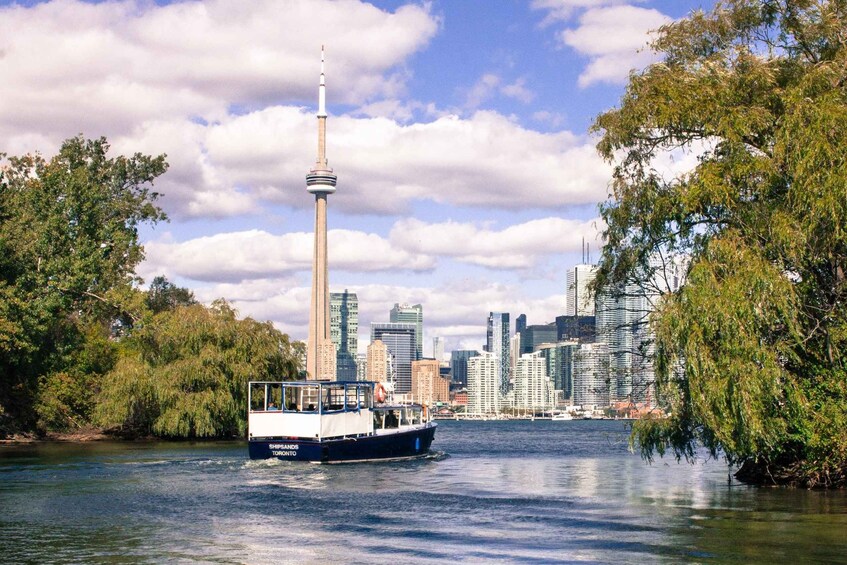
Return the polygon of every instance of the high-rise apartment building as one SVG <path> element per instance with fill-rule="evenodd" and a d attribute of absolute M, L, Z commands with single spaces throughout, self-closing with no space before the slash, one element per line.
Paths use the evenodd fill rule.
<path fill-rule="evenodd" d="M 597 266 L 588 264 L 578 264 L 568 271 L 566 277 L 566 314 L 570 316 L 590 316 L 594 315 L 595 304 L 594 297 L 588 290 L 588 285 L 596 277 Z"/>
<path fill-rule="evenodd" d="M 390 312 L 390 322 L 395 323 L 413 324 L 415 328 L 415 356 L 413 360 L 423 359 L 423 351 L 422 347 L 423 341 L 423 319 L 422 304 L 417 304 L 413 305 L 396 303 Z"/>
<path fill-rule="evenodd" d="M 515 408 L 533 410 L 544 410 L 552 408 L 554 396 L 553 391 L 553 384 L 547 373 L 547 364 L 541 352 L 537 352 L 523 355 L 517 360 L 514 378 L 514 387 L 513 391 Z"/>
<path fill-rule="evenodd" d="M 431 406 L 438 402 L 449 402 L 449 381 L 441 377 L 440 372 L 440 363 L 434 359 L 425 359 L 412 362 L 412 401 Z"/>
<path fill-rule="evenodd" d="M 376 382 L 388 382 L 388 350 L 385 344 L 380 340 L 374 340 L 369 345 L 367 349 L 367 357 L 365 365 L 366 369 L 366 374 L 364 380 Z"/>
<path fill-rule="evenodd" d="M 485 350 L 497 357 L 499 366 L 499 388 L 501 396 L 507 396 L 510 386 L 510 370 L 511 366 L 510 345 L 510 328 L 509 313 L 490 312 L 487 323 L 487 340 Z"/>
<path fill-rule="evenodd" d="M 595 407 L 604 408 L 610 406 L 609 361 L 608 345 L 602 342 L 596 342 L 591 344 L 580 344 L 578 348 L 574 353 L 574 364 L 573 368 L 574 382 L 574 404 L 587 408 Z"/>
<path fill-rule="evenodd" d="M 467 387 L 468 383 L 468 360 L 472 357 L 478 356 L 479 352 L 476 350 L 456 350 L 451 353 L 451 365 L 453 382 L 460 387 Z"/>
<path fill-rule="evenodd" d="M 371 341 L 380 340 L 386 345 L 389 356 L 389 364 L 393 367 L 395 392 L 399 394 L 405 394 L 410 393 L 412 388 L 411 375 L 411 364 L 415 359 L 415 325 L 402 323 L 383 323 L 371 322 Z"/>
<path fill-rule="evenodd" d="M 608 343 L 612 402 L 655 403 L 654 341 L 655 337 L 650 327 L 650 317 L 664 294 L 677 291 L 683 283 L 688 262 L 686 257 L 657 258 L 650 261 L 649 267 L 653 270 L 651 279 L 641 286 L 631 284 L 622 289 L 599 293 L 596 302 L 597 339 Z"/>
<path fill-rule="evenodd" d="M 554 390 L 562 391 L 562 396 L 564 400 L 572 400 L 573 396 L 574 370 L 574 354 L 579 345 L 577 341 L 566 341 L 553 344 L 541 345 L 540 352 L 546 363 L 548 377 L 552 378 Z"/>
<path fill-rule="evenodd" d="M 345 289 L 343 293 L 330 293 L 330 333 L 331 339 L 336 348 L 336 369 L 337 379 L 343 381 L 353 381 L 357 379 L 356 359 L 358 352 L 358 301 L 356 293 L 352 293 Z"/>
<path fill-rule="evenodd" d="M 501 400 L 500 389 L 500 360 L 493 353 L 485 352 L 468 360 L 468 413 L 481 414 L 499 413 Z"/>

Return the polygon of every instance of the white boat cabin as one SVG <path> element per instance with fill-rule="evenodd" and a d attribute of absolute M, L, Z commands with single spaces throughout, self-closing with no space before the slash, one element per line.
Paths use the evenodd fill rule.
<path fill-rule="evenodd" d="M 427 424 L 426 411 L 419 405 L 379 405 L 375 403 L 374 392 L 375 382 L 322 382 L 314 381 L 260 382 L 254 381 L 249 383 L 248 396 L 248 427 L 249 439 L 282 438 L 324 439 L 394 433 Z"/>

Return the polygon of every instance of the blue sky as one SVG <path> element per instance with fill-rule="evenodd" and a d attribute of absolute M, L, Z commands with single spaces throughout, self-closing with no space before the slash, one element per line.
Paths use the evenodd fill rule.
<path fill-rule="evenodd" d="M 328 157 L 338 176 L 338 191 L 329 200 L 330 288 L 356 290 L 360 304 L 360 344 L 366 344 L 369 321 L 385 321 L 394 302 L 423 303 L 426 353 L 434 336 L 446 337 L 448 349 L 481 347 L 488 310 L 527 314 L 529 323 L 547 323 L 564 311 L 565 270 L 579 261 L 582 238 L 590 242 L 594 258 L 600 245 L 596 205 L 606 197 L 610 168 L 597 157 L 588 129 L 597 115 L 618 103 L 629 71 L 655 60 L 644 46 L 649 30 L 714 2 L 695 0 L 460 0 L 427 2 L 326 0 L 163 2 L 129 1 L 88 3 L 66 0 L 0 4 L 0 153 L 55 152 L 62 139 L 77 134 L 109 137 L 115 152 L 167 153 L 171 168 L 156 184 L 171 222 L 142 230 L 148 257 L 138 271 L 147 280 L 160 273 L 189 288 L 205 303 L 224 296 L 244 315 L 273 322 L 296 339 L 306 338 L 314 199 L 305 190 L 305 177 L 316 156 L 315 108 L 321 44 L 327 47 Z"/>

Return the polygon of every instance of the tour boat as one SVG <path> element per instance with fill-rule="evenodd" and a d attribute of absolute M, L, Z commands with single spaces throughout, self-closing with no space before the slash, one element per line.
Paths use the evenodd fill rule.
<path fill-rule="evenodd" d="M 560 412 L 562 413 L 553 414 L 552 416 L 552 420 L 555 421 L 568 421 L 573 420 L 573 416 L 568 412 Z"/>
<path fill-rule="evenodd" d="M 249 383 L 248 400 L 248 446 L 250 459 L 276 459 L 322 463 L 332 463 L 400 459 L 419 457 L 428 454 L 437 426 L 425 406 L 414 404 L 395 404 L 386 402 L 385 388 L 380 383 L 366 382 L 291 381 L 279 382 L 254 381 Z"/>

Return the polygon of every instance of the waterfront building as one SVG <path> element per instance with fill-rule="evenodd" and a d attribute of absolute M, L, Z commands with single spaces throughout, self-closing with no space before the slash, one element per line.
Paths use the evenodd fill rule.
<path fill-rule="evenodd" d="M 324 54 L 322 47 L 321 58 L 321 70 L 319 86 L 319 102 L 317 115 L 318 125 L 318 151 L 316 163 L 306 177 L 307 191 L 315 196 L 315 222 L 312 273 L 312 281 L 306 363 L 307 369 L 307 378 L 318 380 L 336 380 L 336 349 L 331 340 L 330 333 L 330 316 L 329 299 L 326 216 L 327 212 L 327 197 L 336 191 L 337 177 L 328 165 L 326 154 L 326 124 Z"/>
<path fill-rule="evenodd" d="M 472 357 L 468 361 L 468 405 L 467 412 L 476 414 L 483 413 L 496 413 L 500 412 L 501 402 L 500 386 L 501 370 L 500 359 L 491 352 L 483 352 L 482 354 Z"/>
<path fill-rule="evenodd" d="M 570 316 L 593 316 L 595 307 L 594 295 L 588 291 L 588 286 L 595 278 L 597 269 L 596 265 L 584 264 L 580 264 L 567 271 L 566 278 L 566 314 Z"/>
<path fill-rule="evenodd" d="M 577 341 L 563 341 L 553 344 L 546 344 L 541 346 L 539 351 L 545 360 L 547 373 L 552 380 L 554 390 L 562 392 L 562 398 L 566 401 L 573 401 L 574 367 L 574 354 L 579 345 Z"/>
<path fill-rule="evenodd" d="M 520 355 L 536 352 L 542 344 L 557 343 L 557 329 L 555 323 L 540 325 L 532 325 L 525 327 L 520 336 Z"/>
<path fill-rule="evenodd" d="M 602 342 L 597 342 L 589 344 L 580 344 L 574 353 L 573 364 L 573 403 L 584 408 L 607 408 L 610 404 L 609 365 L 609 352 L 607 344 Z"/>
<path fill-rule="evenodd" d="M 547 373 L 547 363 L 541 352 L 537 352 L 522 355 L 517 361 L 513 387 L 514 401 L 514 407 L 533 411 L 540 410 L 549 410 L 552 406 L 554 397 L 553 384 Z"/>
<path fill-rule="evenodd" d="M 395 393 L 402 394 L 409 394 L 412 388 L 411 375 L 411 364 L 415 359 L 415 325 L 403 323 L 385 323 L 371 322 L 371 341 L 380 340 L 385 343 L 389 356 L 388 361 L 393 365 Z"/>
<path fill-rule="evenodd" d="M 472 357 L 479 355 L 478 350 L 457 350 L 452 352 L 451 353 L 451 365 L 453 382 L 460 387 L 467 387 L 468 383 L 468 360 Z"/>
<path fill-rule="evenodd" d="M 521 354 L 521 338 L 520 334 L 516 334 L 510 337 L 510 374 L 514 375 L 517 359 L 519 359 Z"/>
<path fill-rule="evenodd" d="M 597 339 L 605 341 L 609 348 L 611 398 L 612 402 L 648 405 L 655 405 L 655 373 L 654 368 L 655 336 L 650 327 L 650 317 L 663 295 L 678 290 L 683 283 L 688 262 L 686 257 L 662 258 L 656 257 L 651 260 L 649 265 L 653 272 L 649 280 L 641 285 L 630 284 L 623 288 L 601 292 L 596 301 Z"/>
<path fill-rule="evenodd" d="M 341 293 L 330 293 L 330 333 L 331 339 L 336 349 L 336 370 L 337 380 L 344 381 L 353 381 L 357 379 L 356 358 L 358 354 L 358 301 L 356 293 L 351 293 L 346 289 Z"/>
<path fill-rule="evenodd" d="M 449 403 L 449 380 L 443 378 L 440 373 L 440 365 L 438 361 L 434 359 L 425 359 L 412 362 L 412 401 L 431 406 L 439 402 Z"/>
<path fill-rule="evenodd" d="M 369 345 L 367 349 L 366 372 L 366 376 L 364 380 L 378 382 L 388 382 L 388 351 L 385 343 L 380 340 L 374 340 Z"/>
<path fill-rule="evenodd" d="M 423 319 L 422 304 L 417 304 L 413 305 L 396 303 L 392 309 L 391 308 L 389 322 L 396 323 L 413 324 L 415 328 L 414 342 L 415 344 L 414 360 L 418 360 L 423 358 L 423 351 L 422 347 L 423 341 Z"/>
<path fill-rule="evenodd" d="M 498 359 L 499 371 L 499 386 L 500 394 L 504 396 L 509 392 L 510 384 L 510 370 L 511 366 L 510 343 L 510 331 L 509 313 L 490 312 L 487 321 L 487 339 L 485 351 L 493 354 Z"/>

